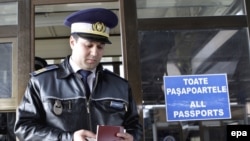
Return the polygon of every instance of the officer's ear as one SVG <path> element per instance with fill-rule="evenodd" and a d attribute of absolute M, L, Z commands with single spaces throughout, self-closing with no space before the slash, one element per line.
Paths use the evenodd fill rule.
<path fill-rule="evenodd" d="M 76 39 L 71 35 L 69 39 L 70 47 L 73 48 L 76 42 Z"/>

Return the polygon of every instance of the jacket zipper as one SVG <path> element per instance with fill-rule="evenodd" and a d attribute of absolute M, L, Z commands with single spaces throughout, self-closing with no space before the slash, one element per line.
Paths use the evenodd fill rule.
<path fill-rule="evenodd" d="M 89 122 L 89 129 L 92 130 L 91 122 L 91 118 L 90 113 L 91 115 L 90 111 L 89 104 L 90 99 L 89 101 L 90 97 L 89 98 L 88 100 L 86 95 L 86 100 L 85 98 L 86 104 L 86 108 L 88 116 Z M 85 85 L 84 84 L 81 79 L 80 73 L 79 76 L 77 73 L 77 77 L 80 78 L 81 84 L 83 85 L 82 89 L 83 87 L 84 89 L 81 90 L 85 92 Z M 90 96 L 92 93 L 91 91 Z"/>
<path fill-rule="evenodd" d="M 87 106 L 87 113 L 90 114 L 89 103 L 89 102 L 88 100 L 86 106 L 87 104 L 86 108 Z"/>
<path fill-rule="evenodd" d="M 86 105 L 88 114 L 89 122 L 89 126 L 91 131 L 92 131 L 91 120 L 92 122 L 91 117 L 90 106 L 89 105 L 91 98 L 91 96 L 94 91 L 96 87 L 99 74 L 99 72 L 97 72 L 95 80 L 94 85 L 92 89 L 92 93 L 91 91 L 90 94 L 89 99 L 86 98 Z"/>

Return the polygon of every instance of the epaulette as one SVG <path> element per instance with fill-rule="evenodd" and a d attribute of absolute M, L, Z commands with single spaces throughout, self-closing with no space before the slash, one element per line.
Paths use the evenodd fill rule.
<path fill-rule="evenodd" d="M 119 75 L 113 72 L 108 69 L 103 69 L 103 71 L 113 75 L 117 76 Z"/>
<path fill-rule="evenodd" d="M 59 68 L 57 65 L 51 65 L 49 66 L 48 66 L 38 70 L 31 73 L 32 76 L 35 76 L 45 72 Z"/>
<path fill-rule="evenodd" d="M 127 81 L 127 80 L 123 78 L 119 75 L 107 69 L 104 69 L 103 71 L 109 74 L 121 79 Z"/>

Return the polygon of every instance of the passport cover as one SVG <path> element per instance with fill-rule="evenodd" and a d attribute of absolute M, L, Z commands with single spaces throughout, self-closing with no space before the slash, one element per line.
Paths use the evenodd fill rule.
<path fill-rule="evenodd" d="M 120 141 L 120 138 L 115 135 L 119 132 L 120 132 L 124 133 L 125 131 L 123 127 L 122 126 L 118 126 L 102 125 L 98 125 L 97 128 L 97 141 Z"/>

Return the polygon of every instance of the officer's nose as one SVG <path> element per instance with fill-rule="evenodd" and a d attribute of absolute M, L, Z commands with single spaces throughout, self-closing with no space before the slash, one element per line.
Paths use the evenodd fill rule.
<path fill-rule="evenodd" d="M 95 46 L 91 48 L 90 52 L 91 56 L 97 56 L 98 52 L 98 50 L 97 46 Z"/>

